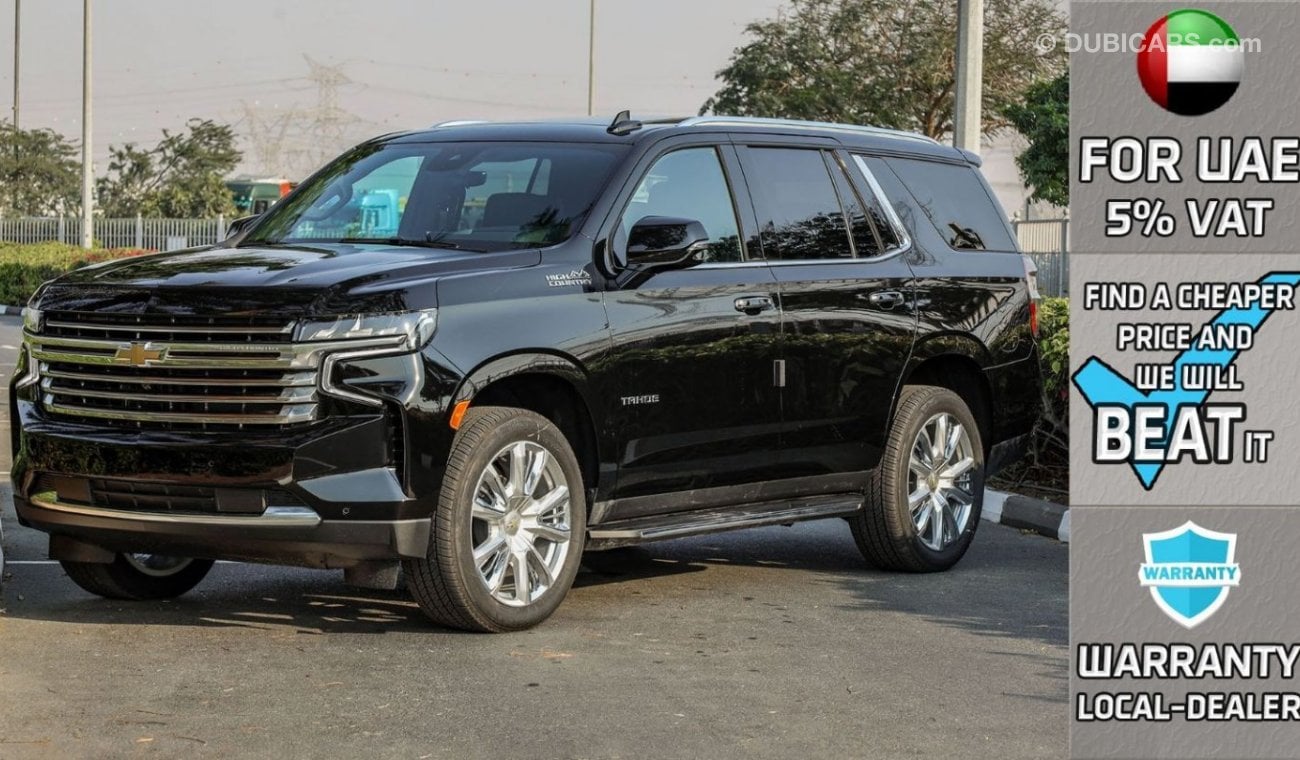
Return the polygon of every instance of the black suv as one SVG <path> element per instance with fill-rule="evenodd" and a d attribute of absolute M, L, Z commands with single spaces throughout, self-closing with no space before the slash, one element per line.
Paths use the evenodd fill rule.
<path fill-rule="evenodd" d="M 423 610 L 437 623 L 485 632 L 524 629 L 549 617 L 569 589 L 585 551 L 723 530 L 842 517 L 871 565 L 905 571 L 946 570 L 965 553 L 979 522 L 985 476 L 1020 453 L 1040 399 L 1033 274 L 972 155 L 913 134 L 845 125 L 713 117 L 637 122 L 623 113 L 612 123 L 454 123 L 373 139 L 344 154 L 259 218 L 240 221 L 222 245 L 121 260 L 82 269 L 44 285 L 26 310 L 24 347 L 11 393 L 16 508 L 21 523 L 50 533 L 50 553 L 81 588 L 110 598 L 144 599 L 176 596 L 195 586 L 218 558 L 343 569 L 350 584 L 393 588 L 401 571 Z"/>

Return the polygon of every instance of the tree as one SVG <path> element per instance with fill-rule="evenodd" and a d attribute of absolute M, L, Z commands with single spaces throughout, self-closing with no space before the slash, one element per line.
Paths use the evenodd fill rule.
<path fill-rule="evenodd" d="M 74 212 L 80 208 L 80 168 L 78 147 L 50 129 L 18 130 L 9 122 L 0 122 L 0 214 L 23 216 L 45 216 Z"/>
<path fill-rule="evenodd" d="M 1054 79 L 1038 83 L 1027 91 L 1022 102 L 1011 105 L 1006 110 L 1006 116 L 1012 124 L 1028 141 L 1028 147 L 1016 157 L 1016 161 L 1026 183 L 1033 187 L 1032 199 L 1045 201 L 1058 206 L 1068 206 L 1069 185 L 1069 80 L 1067 71 Z"/>
<path fill-rule="evenodd" d="M 952 0 L 791 0 L 790 9 L 774 18 L 749 24 L 746 31 L 752 39 L 734 51 L 729 65 L 717 74 L 724 86 L 704 104 L 701 113 L 794 118 L 874 125 L 919 132 L 938 139 L 952 132 L 955 79 L 957 3 Z M 1051 0 L 986 0 L 982 131 L 987 134 L 1007 126 L 1005 111 L 1032 83 L 1055 75 L 1064 68 L 1065 55 L 1058 45 L 1044 54 L 1036 44 L 1041 35 L 1064 35 L 1066 22 Z"/>
<path fill-rule="evenodd" d="M 108 175 L 99 181 L 99 204 L 107 216 L 132 216 L 138 213 L 147 216 L 178 218 L 210 217 L 219 214 L 233 214 L 235 209 L 231 195 L 222 178 L 237 166 L 243 155 L 235 146 L 236 138 L 232 127 L 209 120 L 190 119 L 185 131 L 174 133 L 163 129 L 163 139 L 152 149 L 143 149 L 132 143 L 110 148 Z"/>

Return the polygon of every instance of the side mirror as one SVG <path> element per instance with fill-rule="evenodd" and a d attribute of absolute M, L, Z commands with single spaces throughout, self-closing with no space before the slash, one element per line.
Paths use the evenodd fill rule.
<path fill-rule="evenodd" d="M 241 237 L 261 218 L 261 214 L 256 214 L 235 219 L 229 225 L 223 242 L 231 241 Z"/>
<path fill-rule="evenodd" d="M 683 268 L 698 263 L 697 256 L 705 250 L 709 239 L 708 233 L 701 222 L 684 218 L 653 216 L 647 216 L 638 221 L 628 233 L 627 262 L 628 268 L 638 270 Z"/>

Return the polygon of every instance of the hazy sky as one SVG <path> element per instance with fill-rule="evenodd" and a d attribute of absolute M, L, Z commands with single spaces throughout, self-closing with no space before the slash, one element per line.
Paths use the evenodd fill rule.
<path fill-rule="evenodd" d="M 338 107 L 356 119 L 344 127 L 350 143 L 383 132 L 463 118 L 554 117 L 586 113 L 588 0 L 349 0 L 96 0 L 94 11 L 94 136 L 96 157 L 102 168 L 108 145 L 131 141 L 153 144 L 163 127 L 178 127 L 193 115 L 235 123 L 240 133 L 256 132 L 273 145 L 284 113 L 319 107 L 321 90 L 312 80 L 304 54 L 340 70 L 351 81 L 338 87 Z M 641 113 L 693 115 L 718 86 L 714 76 L 742 40 L 746 23 L 775 14 L 781 0 L 596 0 L 596 112 L 605 116 L 627 107 Z M 22 7 L 22 125 L 50 127 L 76 138 L 80 133 L 82 0 L 24 0 Z M 1019 183 L 1007 148 L 986 151 L 987 170 L 1010 212 L 1019 202 Z M 9 117 L 14 0 L 0 0 L 0 102 Z M 299 155 L 322 147 L 304 132 L 307 120 L 298 117 L 288 128 L 280 152 Z M 258 170 L 256 144 L 246 143 L 248 170 Z"/>

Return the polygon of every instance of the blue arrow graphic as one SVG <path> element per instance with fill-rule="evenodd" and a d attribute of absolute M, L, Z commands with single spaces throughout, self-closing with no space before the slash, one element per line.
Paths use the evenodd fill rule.
<path fill-rule="evenodd" d="M 1174 362 L 1175 385 L 1174 389 L 1143 392 L 1115 370 L 1094 356 L 1086 361 L 1073 376 L 1073 382 L 1090 406 L 1111 405 L 1132 409 L 1137 404 L 1159 405 L 1165 408 L 1164 432 L 1167 436 L 1174 417 L 1171 412 L 1184 405 L 1201 406 L 1211 393 L 1207 390 L 1187 390 L 1182 387 L 1183 365 L 1212 365 L 1225 368 L 1234 362 L 1240 352 L 1234 349 L 1209 349 L 1191 348 L 1178 355 Z M 1252 306 L 1222 310 L 1209 324 L 1213 326 L 1228 326 L 1247 325 L 1253 330 L 1258 329 L 1274 310 L 1261 308 L 1257 301 Z M 1151 490 L 1164 466 L 1162 462 L 1130 462 L 1144 489 Z M 1300 272 L 1270 273 L 1257 282 L 1263 284 L 1300 284 Z"/>

